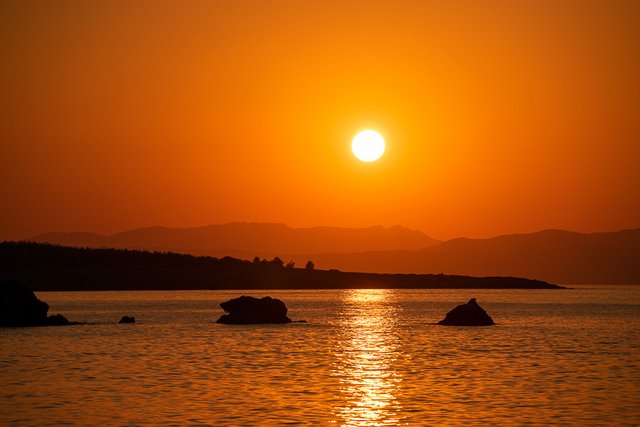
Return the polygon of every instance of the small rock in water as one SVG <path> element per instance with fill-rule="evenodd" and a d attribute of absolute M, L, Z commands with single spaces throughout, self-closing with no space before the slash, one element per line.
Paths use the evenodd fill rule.
<path fill-rule="evenodd" d="M 52 315 L 48 317 L 47 322 L 48 325 L 55 326 L 69 325 L 70 323 L 65 316 L 64 316 L 60 314 L 55 314 L 57 315 Z"/>
<path fill-rule="evenodd" d="M 118 323 L 120 324 L 131 323 L 135 323 L 135 317 L 133 316 L 126 316 L 126 315 L 122 317 Z"/>
<path fill-rule="evenodd" d="M 446 314 L 446 318 L 437 323 L 440 325 L 459 326 L 485 326 L 494 325 L 494 321 L 486 312 L 486 311 L 479 306 L 475 298 L 471 298 L 468 303 L 459 305 Z"/>
<path fill-rule="evenodd" d="M 287 308 L 281 300 L 269 297 L 265 297 L 260 299 L 249 296 L 241 296 L 243 297 L 232 299 L 219 305 L 228 313 L 221 316 L 216 323 L 231 324 L 252 324 L 275 323 L 291 323 L 291 319 L 286 316 L 287 312 Z"/>

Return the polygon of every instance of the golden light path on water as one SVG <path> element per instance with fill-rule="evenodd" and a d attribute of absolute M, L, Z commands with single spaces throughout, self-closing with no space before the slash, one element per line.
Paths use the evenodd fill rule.
<path fill-rule="evenodd" d="M 344 291 L 344 309 L 340 316 L 341 331 L 336 352 L 336 361 L 333 366 L 332 375 L 338 376 L 340 383 L 340 399 L 343 404 L 336 408 L 337 418 L 341 420 L 341 425 L 353 427 L 398 425 L 400 419 L 401 407 L 397 397 L 398 388 L 403 377 L 393 368 L 399 353 L 399 340 L 396 329 L 397 316 L 400 308 L 389 302 L 390 290 L 361 289 Z"/>
<path fill-rule="evenodd" d="M 420 290 L 274 290 L 267 293 L 288 303 L 293 319 L 308 319 L 308 323 L 279 325 L 217 325 L 211 309 L 223 301 L 240 296 L 238 291 L 166 291 L 48 292 L 37 295 L 51 306 L 49 313 L 61 313 L 86 324 L 59 328 L 3 328 L 0 332 L 0 426 L 58 427 L 62 425 L 137 426 L 273 426 L 292 425 L 369 427 L 394 425 L 419 426 L 640 426 L 639 384 L 640 360 L 640 287 L 578 287 L 569 291 L 533 290 Z M 474 295 L 500 323 L 492 328 L 445 328 L 431 324 L 454 306 Z M 114 322 L 125 313 L 135 314 L 137 323 L 125 327 Z"/>

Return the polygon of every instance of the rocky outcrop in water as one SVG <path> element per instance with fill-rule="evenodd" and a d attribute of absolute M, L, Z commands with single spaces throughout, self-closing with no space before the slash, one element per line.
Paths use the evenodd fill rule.
<path fill-rule="evenodd" d="M 59 314 L 47 317 L 47 313 L 49 308 L 48 304 L 38 299 L 32 291 L 26 287 L 14 281 L 0 283 L 0 326 L 11 327 L 44 326 L 49 326 L 66 325 L 70 323 L 65 317 Z"/>
<path fill-rule="evenodd" d="M 446 318 L 437 323 L 440 325 L 457 326 L 485 326 L 494 325 L 493 319 L 488 315 L 484 309 L 479 306 L 475 298 L 471 298 L 466 304 L 459 305 L 445 315 Z"/>
<path fill-rule="evenodd" d="M 218 319 L 216 323 L 229 324 L 252 324 L 275 323 L 291 323 L 291 319 L 286 316 L 287 312 L 287 308 L 281 300 L 269 297 L 265 297 L 260 299 L 249 296 L 243 296 L 221 303 L 220 305 L 226 313 Z"/>
<path fill-rule="evenodd" d="M 126 315 L 122 317 L 118 323 L 121 324 L 128 324 L 135 323 L 135 317 L 133 316 L 126 316 Z"/>
<path fill-rule="evenodd" d="M 56 315 L 52 315 L 47 318 L 47 325 L 52 326 L 58 326 L 67 325 L 71 324 L 66 317 L 61 314 L 54 314 Z"/>

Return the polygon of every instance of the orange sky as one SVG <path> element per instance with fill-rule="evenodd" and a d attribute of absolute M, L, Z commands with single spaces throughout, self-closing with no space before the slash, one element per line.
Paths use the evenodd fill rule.
<path fill-rule="evenodd" d="M 442 239 L 460 236 L 479 237 L 552 228 L 602 232 L 640 225 L 640 1 L 584 1 L 413 1 L 23 1 L 0 1 L 0 201 L 0 240 L 22 238 L 48 231 L 91 231 L 109 233 L 146 225 L 192 226 L 233 221 L 283 222 L 293 226 L 332 225 L 342 226 L 405 225 Z M 384 134 L 388 149 L 380 161 L 368 164 L 357 161 L 350 152 L 350 141 L 357 130 L 372 128 Z"/>

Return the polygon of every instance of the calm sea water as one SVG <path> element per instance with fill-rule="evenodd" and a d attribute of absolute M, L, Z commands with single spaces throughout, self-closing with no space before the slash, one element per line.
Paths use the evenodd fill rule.
<path fill-rule="evenodd" d="M 71 320 L 94 323 L 64 327 L 0 329 L 0 425 L 213 425 L 217 426 L 292 425 L 384 426 L 391 425 L 595 425 L 640 425 L 640 287 L 581 287 L 571 290 L 388 290 L 105 292 L 38 293 L 51 307 L 50 313 L 63 313 Z M 280 297 L 288 306 L 290 318 L 308 320 L 307 324 L 235 326 L 214 324 L 221 312 L 218 303 L 243 294 Z M 474 296 L 499 325 L 476 328 L 434 326 L 448 310 Z M 136 315 L 136 325 L 115 324 L 122 315 Z"/>

